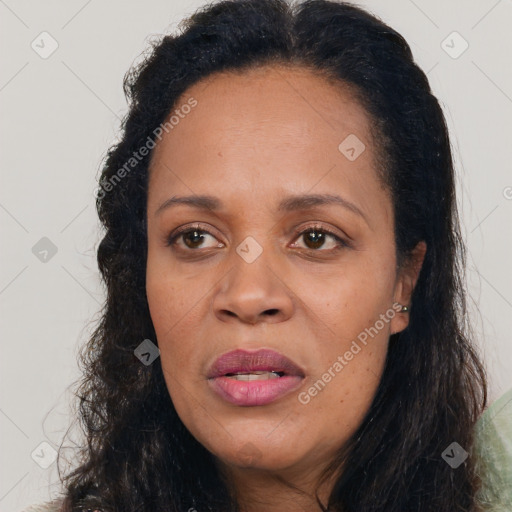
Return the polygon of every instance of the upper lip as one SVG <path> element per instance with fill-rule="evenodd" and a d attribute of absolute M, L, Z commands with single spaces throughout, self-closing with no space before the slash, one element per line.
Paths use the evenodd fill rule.
<path fill-rule="evenodd" d="M 266 371 L 281 372 L 286 375 L 290 375 L 304 377 L 304 371 L 297 365 L 281 353 L 268 349 L 263 349 L 252 351 L 238 349 L 223 354 L 213 363 L 208 374 L 208 379 L 224 376 L 229 373 L 249 373 L 252 371 Z"/>

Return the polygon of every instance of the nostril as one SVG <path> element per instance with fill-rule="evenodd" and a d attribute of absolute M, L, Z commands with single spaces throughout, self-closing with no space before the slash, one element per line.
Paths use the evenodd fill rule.
<path fill-rule="evenodd" d="M 269 309 L 271 310 L 267 310 L 265 313 L 271 316 L 273 316 L 278 313 L 278 309 Z"/>

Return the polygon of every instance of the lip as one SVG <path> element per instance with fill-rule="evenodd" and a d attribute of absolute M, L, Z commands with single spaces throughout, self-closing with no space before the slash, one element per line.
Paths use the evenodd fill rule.
<path fill-rule="evenodd" d="M 305 376 L 304 371 L 288 358 L 278 352 L 268 349 L 263 349 L 252 351 L 238 349 L 224 354 L 214 362 L 208 374 L 208 382 L 213 391 L 223 399 L 232 404 L 240 406 L 256 406 L 269 404 L 286 395 L 299 387 Z M 258 371 L 278 372 L 284 374 L 277 379 L 241 381 L 227 377 L 226 374 L 248 373 Z"/>

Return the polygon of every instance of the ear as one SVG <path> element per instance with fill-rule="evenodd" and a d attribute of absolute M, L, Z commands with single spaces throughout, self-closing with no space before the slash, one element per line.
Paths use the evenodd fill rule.
<path fill-rule="evenodd" d="M 419 276 L 426 252 L 427 247 L 425 241 L 420 241 L 412 251 L 400 270 L 397 279 L 394 292 L 394 301 L 404 306 L 410 307 L 412 294 Z M 409 325 L 409 312 L 401 312 L 399 310 L 390 323 L 391 335 L 403 330 Z"/>

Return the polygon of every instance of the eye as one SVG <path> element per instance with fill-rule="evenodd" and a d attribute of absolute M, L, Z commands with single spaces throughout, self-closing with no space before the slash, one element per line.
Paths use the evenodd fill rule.
<path fill-rule="evenodd" d="M 316 251 L 320 248 L 325 246 L 325 243 L 329 238 L 335 242 L 331 244 L 331 248 L 325 249 L 321 252 L 328 252 L 337 250 L 345 247 L 349 247 L 351 246 L 331 230 L 322 226 L 314 225 L 315 226 L 310 226 L 296 233 L 304 242 L 307 247 L 304 248 Z"/>
<path fill-rule="evenodd" d="M 337 250 L 346 247 L 350 247 L 350 244 L 346 242 L 333 231 L 327 228 L 318 225 L 314 225 L 298 231 L 295 234 L 295 241 L 298 237 L 303 239 L 306 245 L 305 249 L 307 249 L 318 252 L 319 249 L 325 246 L 327 240 L 332 239 L 331 247 L 320 252 L 328 252 Z M 210 236 L 213 240 L 217 240 L 208 230 L 204 229 L 198 224 L 192 227 L 188 226 L 179 229 L 171 234 L 166 241 L 166 246 L 177 246 L 184 250 L 195 250 L 208 247 L 204 247 L 204 243 Z M 209 248 L 216 247 L 223 247 L 224 244 L 217 242 Z"/>
<path fill-rule="evenodd" d="M 196 249 L 201 248 L 201 245 L 209 236 L 215 240 L 214 236 L 206 230 L 201 228 L 199 224 L 193 227 L 188 226 L 180 229 L 169 236 L 166 242 L 166 246 L 177 245 L 177 241 L 182 241 L 185 249 Z M 223 244 L 216 243 L 210 247 L 222 247 Z"/>

